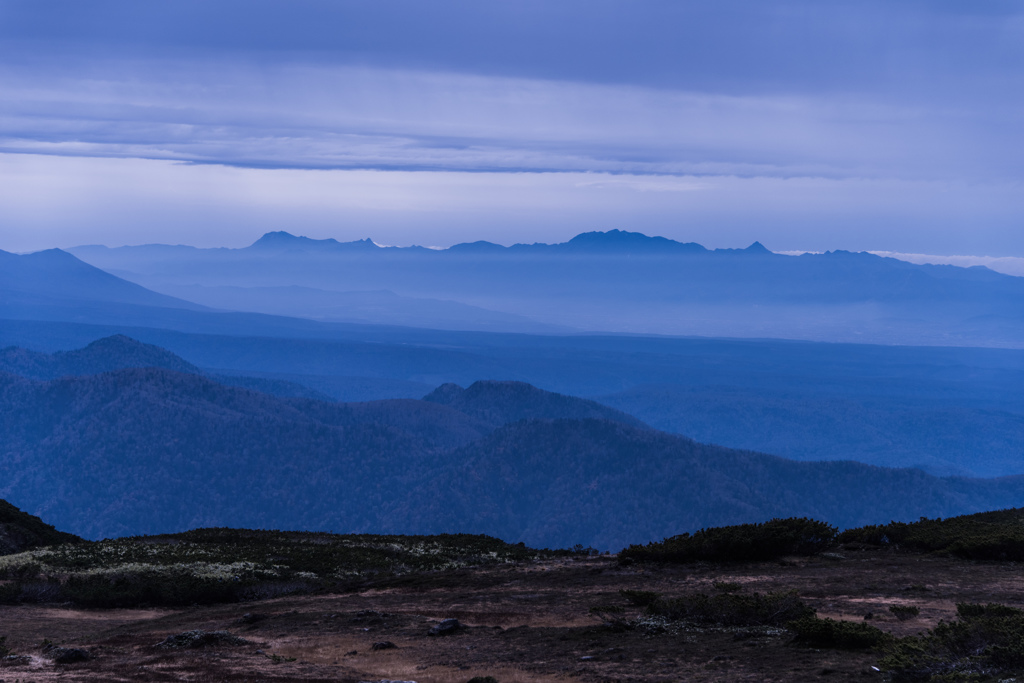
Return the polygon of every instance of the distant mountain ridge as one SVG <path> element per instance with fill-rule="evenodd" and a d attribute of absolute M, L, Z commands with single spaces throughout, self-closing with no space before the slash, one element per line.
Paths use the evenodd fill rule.
<path fill-rule="evenodd" d="M 89 300 L 99 300 L 115 303 L 195 310 L 208 310 L 203 306 L 150 291 L 139 285 L 114 276 L 81 260 L 69 253 L 57 248 L 24 255 L 18 255 L 0 250 L 0 294 L 7 303 L 40 303 Z"/>
<path fill-rule="evenodd" d="M 233 292 L 233 307 L 274 314 L 288 309 L 288 300 L 303 317 L 323 318 L 340 307 L 326 299 L 314 305 L 290 286 L 323 293 L 389 291 L 396 295 L 393 314 L 375 318 L 393 324 L 425 325 L 414 304 L 403 311 L 399 302 L 414 299 L 472 307 L 459 313 L 462 326 L 491 315 L 504 331 L 526 331 L 529 324 L 614 333 L 803 339 L 816 341 L 921 345 L 956 345 L 1024 348 L 1024 279 L 981 268 L 919 265 L 866 253 L 835 251 L 790 255 L 773 253 L 758 241 L 743 249 L 707 249 L 699 244 L 620 230 L 584 232 L 563 243 L 499 245 L 483 241 L 458 244 L 445 249 L 379 246 L 367 239 L 350 242 L 310 239 L 281 231 L 265 235 L 248 248 L 195 250 L 158 246 L 72 249 L 81 258 L 155 290 L 177 294 L 192 291 L 210 304 L 217 292 Z M 274 306 L 259 291 L 274 291 Z"/>
<path fill-rule="evenodd" d="M 381 247 L 369 238 L 347 242 L 340 242 L 332 238 L 316 239 L 294 235 L 285 231 L 267 232 L 245 250 L 364 251 L 379 249 L 419 252 L 428 251 L 441 252 L 445 251 L 491 253 L 503 251 L 521 252 L 558 251 L 568 253 L 581 253 L 614 255 L 621 254 L 681 254 L 708 253 L 712 251 L 695 242 L 685 243 L 659 236 L 648 236 L 642 233 L 613 229 L 605 232 L 595 231 L 582 233 L 563 243 L 518 243 L 507 247 L 492 242 L 480 241 L 469 243 L 459 243 L 445 249 L 426 249 L 420 246 L 400 247 Z M 745 249 L 726 249 L 712 250 L 730 253 L 742 252 L 763 254 L 772 253 L 758 242 Z"/>
<path fill-rule="evenodd" d="M 318 240 L 306 237 L 293 235 L 285 231 L 276 231 L 267 233 L 247 248 L 253 250 L 311 250 L 366 249 L 379 248 L 371 239 L 366 239 L 349 242 L 340 242 L 332 238 Z"/>

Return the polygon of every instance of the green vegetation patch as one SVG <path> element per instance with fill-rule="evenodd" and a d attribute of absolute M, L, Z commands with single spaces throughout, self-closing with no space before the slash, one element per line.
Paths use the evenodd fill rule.
<path fill-rule="evenodd" d="M 917 606 L 899 605 L 891 605 L 888 610 L 900 621 L 904 621 L 915 618 L 920 615 L 920 610 Z"/>
<path fill-rule="evenodd" d="M 263 531 L 215 528 L 175 534 L 67 544 L 0 557 L 0 578 L 12 582 L 0 586 L 0 603 L 69 601 L 91 607 L 126 607 L 142 605 L 186 605 L 263 599 L 285 594 L 337 589 L 369 579 L 490 564 L 519 562 L 566 554 L 571 551 L 539 551 L 483 535 L 451 534 L 424 536 L 368 535 L 340 535 L 324 533 Z"/>
<path fill-rule="evenodd" d="M 619 592 L 630 605 L 644 607 L 642 616 L 631 624 L 635 626 L 676 623 L 696 626 L 733 627 L 779 627 L 795 620 L 814 617 L 815 612 L 800 599 L 796 591 L 786 591 L 744 594 L 730 591 L 712 594 L 700 593 L 668 598 L 651 591 L 623 590 Z M 596 614 L 607 622 L 626 623 L 619 615 L 624 611 L 621 607 L 604 605 L 591 608 L 591 613 Z"/>
<path fill-rule="evenodd" d="M 933 629 L 919 636 L 900 639 L 889 646 L 879 666 L 890 675 L 892 681 L 930 681 L 957 682 L 1003 680 L 1024 675 L 1024 610 L 993 604 L 985 605 L 962 603 L 957 605 L 957 621 L 941 622 Z"/>
<path fill-rule="evenodd" d="M 683 534 L 643 546 L 633 545 L 620 552 L 620 560 L 677 563 L 700 561 L 729 562 L 770 560 L 789 555 L 813 555 L 833 545 L 838 529 L 826 523 L 806 518 L 788 518 L 759 523 L 703 529 L 692 534 Z"/>
<path fill-rule="evenodd" d="M 809 615 L 786 624 L 787 628 L 795 633 L 795 642 L 814 647 L 844 649 L 866 649 L 880 646 L 892 641 L 892 636 L 871 625 L 860 622 L 843 621 Z"/>
<path fill-rule="evenodd" d="M 647 614 L 675 621 L 683 621 L 695 624 L 731 627 L 738 626 L 780 626 L 794 620 L 815 615 L 813 610 L 800 600 L 796 591 L 781 591 L 762 594 L 758 593 L 748 594 L 722 593 L 711 595 L 700 593 L 669 599 L 659 599 L 647 606 Z"/>
<path fill-rule="evenodd" d="M 660 599 L 660 595 L 656 592 L 652 591 L 623 589 L 618 592 L 624 598 L 632 605 L 642 607 L 646 607 L 654 603 Z"/>
<path fill-rule="evenodd" d="M 841 543 L 857 542 L 874 545 L 895 547 L 924 552 L 942 552 L 969 559 L 988 560 L 1024 560 L 1024 509 L 1017 508 L 998 511 L 981 513 L 944 519 L 923 519 L 912 523 L 893 522 L 885 525 L 875 525 L 844 531 L 837 537 Z"/>

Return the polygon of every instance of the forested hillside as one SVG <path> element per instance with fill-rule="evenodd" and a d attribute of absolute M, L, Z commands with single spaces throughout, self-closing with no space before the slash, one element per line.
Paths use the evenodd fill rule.
<path fill-rule="evenodd" d="M 538 420 L 509 425 L 456 451 L 433 456 L 418 472 L 423 482 L 413 492 L 416 505 L 406 512 L 408 523 L 419 534 L 430 526 L 418 526 L 417 518 L 454 526 L 475 519 L 473 530 L 544 545 L 564 544 L 567 536 L 600 547 L 622 548 L 633 538 L 653 539 L 699 528 L 794 516 L 821 519 L 844 528 L 868 524 L 875 519 L 916 520 L 920 515 L 943 516 L 1020 505 L 1024 500 L 1024 476 L 988 480 L 932 477 L 918 470 L 881 468 L 852 462 L 798 462 L 754 452 L 722 448 L 647 429 L 638 429 L 610 421 L 588 420 Z"/>
<path fill-rule="evenodd" d="M 219 384 L 205 377 L 149 367 L 41 382 L 7 374 L 0 379 L 0 496 L 64 529 L 90 538 L 176 531 L 205 525 L 385 533 L 473 532 L 539 545 L 560 546 L 582 543 L 604 548 L 656 539 L 704 526 L 806 514 L 846 526 L 1015 506 L 1024 501 L 1024 479 L 982 480 L 936 478 L 914 470 L 890 470 L 853 463 L 799 463 L 761 454 L 724 449 L 606 419 L 537 419 L 516 421 L 493 430 L 493 423 L 431 401 L 397 400 L 350 404 L 283 398 Z M 580 410 L 569 397 L 554 397 L 530 388 L 493 382 L 489 393 L 508 386 L 513 394 L 499 404 L 542 415 L 545 409 Z M 522 401 L 524 394 L 539 400 L 533 407 Z"/>

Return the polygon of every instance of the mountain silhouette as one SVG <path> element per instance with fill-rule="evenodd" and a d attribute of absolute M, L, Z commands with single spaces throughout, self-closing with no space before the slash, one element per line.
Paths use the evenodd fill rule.
<path fill-rule="evenodd" d="M 528 324 L 617 333 L 801 339 L 819 341 L 915 345 L 1024 347 L 1024 321 L 1020 304 L 1024 297 L 1024 279 L 980 268 L 912 264 L 867 253 L 833 251 L 795 255 L 773 253 L 758 241 L 742 249 L 708 249 L 698 244 L 622 230 L 584 232 L 563 243 L 499 245 L 478 241 L 442 249 L 379 247 L 368 240 L 341 243 L 333 240 L 313 240 L 281 232 L 270 233 L 245 249 L 187 250 L 149 247 L 85 248 L 72 250 L 99 267 L 132 274 L 135 282 L 177 294 L 187 287 L 236 288 L 248 310 L 263 310 L 259 291 L 275 290 L 282 299 L 273 313 L 287 309 L 287 296 L 303 311 L 303 295 L 281 289 L 292 286 L 325 292 L 389 291 L 396 295 L 394 315 L 386 319 L 389 324 L 423 325 L 414 307 L 399 311 L 402 298 L 442 301 L 519 317 L 520 331 L 530 331 Z"/>
<path fill-rule="evenodd" d="M 287 250 L 310 251 L 357 250 L 378 249 L 377 245 L 370 239 L 366 239 L 349 242 L 340 242 L 331 238 L 318 240 L 302 236 L 296 236 L 284 231 L 277 231 L 264 234 L 261 238 L 248 247 L 249 250 L 258 251 L 274 251 Z"/>
<path fill-rule="evenodd" d="M 113 275 L 86 263 L 67 252 L 56 248 L 24 255 L 18 255 L 0 250 L 0 295 L 5 303 L 64 303 L 88 301 L 198 310 L 207 310 L 203 306 L 157 293 Z"/>

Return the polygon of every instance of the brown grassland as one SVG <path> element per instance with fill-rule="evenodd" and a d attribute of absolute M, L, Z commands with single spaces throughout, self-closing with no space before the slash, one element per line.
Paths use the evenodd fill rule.
<path fill-rule="evenodd" d="M 654 591 L 667 598 L 718 591 L 725 585 L 738 594 L 793 590 L 822 617 L 867 623 L 898 636 L 915 634 L 956 617 L 956 602 L 999 603 L 1016 607 L 1024 606 L 1024 575 L 1018 562 L 983 562 L 868 547 L 839 547 L 834 553 L 766 562 L 729 564 L 621 565 L 614 556 L 560 558 L 407 575 L 369 582 L 346 593 L 301 595 L 254 602 L 175 609 L 95 610 L 49 605 L 0 606 L 0 633 L 10 651 L 23 656 L 0 665 L 0 681 L 365 681 L 398 680 L 422 683 L 464 683 L 477 676 L 491 676 L 501 683 L 536 681 L 767 681 L 884 680 L 877 651 L 824 649 L 800 645 L 786 628 L 733 628 L 672 624 L 667 628 L 618 628 L 613 620 L 632 621 L 642 613 L 620 594 L 620 589 Z M 196 629 L 229 632 L 248 643 L 192 649 L 164 649 L 156 645 L 168 636 Z M 44 655 L 43 640 L 89 651 L 91 660 L 58 665 Z M 454 636 L 430 637 L 429 628 L 445 618 L 457 618 L 463 626 Z M 889 611 L 894 604 L 918 607 L 919 615 L 900 621 Z M 613 606 L 611 618 L 592 612 L 592 606 Z M 393 642 L 396 648 L 373 650 L 373 643 Z"/>

